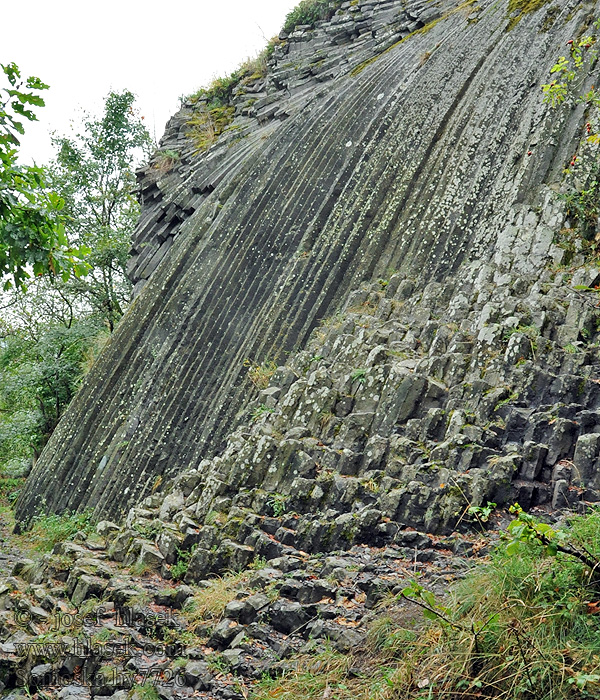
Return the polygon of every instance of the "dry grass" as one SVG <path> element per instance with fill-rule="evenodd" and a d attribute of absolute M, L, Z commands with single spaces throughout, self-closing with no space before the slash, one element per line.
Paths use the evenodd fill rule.
<path fill-rule="evenodd" d="M 194 631 L 206 622 L 217 622 L 222 618 L 226 605 L 236 598 L 237 593 L 245 587 L 251 574 L 247 571 L 238 573 L 228 573 L 221 577 L 212 579 L 209 586 L 205 588 L 197 588 L 194 593 L 193 598 L 186 606 L 183 612 L 189 624 L 189 630 Z"/>
<path fill-rule="evenodd" d="M 251 381 L 256 388 L 261 390 L 267 388 L 271 378 L 277 370 L 277 364 L 272 361 L 267 361 L 260 365 L 251 365 L 248 374 Z"/>
<path fill-rule="evenodd" d="M 151 169 L 159 175 L 163 175 L 171 171 L 179 160 L 179 155 L 176 151 L 166 150 L 156 154 Z"/>
<path fill-rule="evenodd" d="M 189 127 L 186 136 L 192 140 L 198 152 L 206 151 L 217 139 L 233 121 L 234 113 L 234 108 L 230 106 L 226 105 L 212 108 L 202 107 L 197 110 L 187 123 Z"/>

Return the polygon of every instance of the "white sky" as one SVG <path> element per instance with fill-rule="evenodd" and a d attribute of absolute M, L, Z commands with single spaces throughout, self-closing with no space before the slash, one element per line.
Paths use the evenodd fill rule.
<path fill-rule="evenodd" d="M 109 90 L 129 89 L 138 96 L 137 104 L 151 133 L 160 139 L 167 121 L 178 108 L 180 96 L 192 93 L 216 76 L 231 72 L 246 58 L 254 55 L 265 46 L 266 40 L 279 32 L 286 15 L 299 0 L 174 0 L 159 2 L 152 0 L 103 0 L 99 3 L 82 0 L 21 0 L 17 2 L 3 2 L 1 12 L 0 63 L 16 62 L 25 76 L 35 75 L 51 86 L 45 93 L 46 107 L 38 110 L 39 122 L 27 125 L 20 150 L 23 161 L 35 160 L 41 165 L 52 157 L 49 132 L 67 133 L 71 119 L 77 118 L 79 107 L 97 115 Z"/>

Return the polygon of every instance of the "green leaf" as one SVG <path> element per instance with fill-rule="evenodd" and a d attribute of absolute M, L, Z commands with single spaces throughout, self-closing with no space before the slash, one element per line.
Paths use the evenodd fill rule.
<path fill-rule="evenodd" d="M 506 547 L 506 552 L 509 556 L 513 556 L 517 554 L 518 554 L 520 547 L 520 542 L 517 540 L 513 540 L 513 541 L 509 543 Z"/>
<path fill-rule="evenodd" d="M 440 616 L 433 611 L 425 608 L 423 610 L 423 616 L 427 619 L 431 620 L 436 621 L 440 619 Z"/>
<path fill-rule="evenodd" d="M 64 225 L 62 222 L 57 225 L 57 238 L 59 245 L 67 247 L 68 241 L 65 231 Z"/>
<path fill-rule="evenodd" d="M 421 596 L 424 601 L 431 607 L 435 607 L 436 605 L 436 600 L 434 595 L 431 591 L 424 589 L 421 593 Z"/>

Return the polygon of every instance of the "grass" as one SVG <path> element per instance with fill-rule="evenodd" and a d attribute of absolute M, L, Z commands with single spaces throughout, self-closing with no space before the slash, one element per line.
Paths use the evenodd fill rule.
<path fill-rule="evenodd" d="M 302 0 L 286 17 L 283 27 L 283 31 L 289 34 L 293 32 L 299 25 L 307 25 L 314 27 L 315 23 L 321 20 L 328 19 L 332 17 L 340 3 L 327 0 Z"/>
<path fill-rule="evenodd" d="M 226 605 L 233 600 L 249 579 L 249 572 L 241 572 L 239 573 L 228 573 L 223 576 L 211 580 L 209 585 L 205 588 L 199 588 L 195 590 L 192 600 L 188 602 L 182 612 L 187 621 L 190 630 L 194 631 L 206 621 L 217 621 L 222 618 Z"/>
<path fill-rule="evenodd" d="M 91 511 L 79 513 L 54 514 L 36 517 L 33 521 L 31 529 L 27 536 L 28 540 L 33 544 L 34 549 L 45 552 L 51 550 L 55 544 L 70 539 L 78 532 L 89 534 L 94 530 Z"/>
<path fill-rule="evenodd" d="M 201 103 L 187 123 L 189 128 L 186 135 L 195 145 L 197 152 L 206 151 L 216 142 L 220 135 L 230 127 L 235 115 L 235 110 L 231 103 L 238 87 L 266 77 L 268 69 L 268 62 L 278 45 L 282 43 L 278 37 L 273 37 L 262 51 L 253 58 L 249 58 L 230 74 L 213 79 L 210 84 L 201 88 L 191 95 L 182 98 L 182 102 Z M 293 32 L 296 27 L 303 24 L 314 26 L 315 22 L 332 17 L 340 3 L 334 0 L 303 0 L 286 17 L 283 30 L 288 33 Z M 176 160 L 173 156 L 161 156 L 152 166 L 160 174 L 166 173 L 174 167 Z"/>
<path fill-rule="evenodd" d="M 250 367 L 248 372 L 248 376 L 255 387 L 260 390 L 265 389 L 269 386 L 270 380 L 277 370 L 277 364 L 273 361 L 267 361 L 259 365 L 248 363 Z"/>
<path fill-rule="evenodd" d="M 211 107 L 199 109 L 187 122 L 189 128 L 186 135 L 194 144 L 198 152 L 206 151 L 211 146 L 233 121 L 235 111 L 233 106 L 225 105 L 216 105 Z"/>
<path fill-rule="evenodd" d="M 21 477 L 0 477 L 0 504 L 11 506 L 15 503 L 25 482 L 25 478 Z"/>
<path fill-rule="evenodd" d="M 351 658 L 328 649 L 315 656 L 299 657 L 295 659 L 294 668 L 279 678 L 265 678 L 259 683 L 252 696 L 254 700 L 269 700 L 273 698 L 280 700 L 315 700 L 319 698 L 327 698 L 336 699 L 345 695 L 339 695 L 337 691 L 344 692 L 351 662 Z"/>
<path fill-rule="evenodd" d="M 154 171 L 161 175 L 163 175 L 169 172 L 173 169 L 180 159 L 180 155 L 177 151 L 170 149 L 166 149 L 163 151 L 159 151 L 154 157 L 154 161 L 151 166 Z"/>
<path fill-rule="evenodd" d="M 176 581 L 183 579 L 188 569 L 190 560 L 196 548 L 196 544 L 189 550 L 182 550 L 177 546 L 177 561 L 171 567 L 170 572 L 173 580 Z"/>
<path fill-rule="evenodd" d="M 134 686 L 131 692 L 128 696 L 137 700 L 160 700 L 160 696 L 154 684 L 147 682 L 142 685 L 138 685 Z M 109 671 L 112 671 L 111 667 L 109 667 Z"/>

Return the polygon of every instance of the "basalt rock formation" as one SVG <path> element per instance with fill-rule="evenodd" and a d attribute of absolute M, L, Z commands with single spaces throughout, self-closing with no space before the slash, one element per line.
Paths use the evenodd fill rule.
<path fill-rule="evenodd" d="M 262 556 L 272 559 L 291 549 L 312 551 L 344 548 L 358 542 L 404 542 L 406 525 L 445 533 L 465 522 L 465 506 L 518 499 L 524 505 L 565 505 L 595 498 L 600 450 L 600 398 L 594 306 L 575 286 L 596 284 L 595 274 L 582 267 L 567 284 L 556 270 L 565 252 L 553 243 L 566 218 L 554 190 L 578 142 L 584 109 L 553 110 L 542 102 L 540 88 L 565 43 L 590 23 L 596 2 L 360 0 L 343 3 L 332 18 L 282 36 L 265 73 L 242 82 L 233 93 L 234 118 L 211 147 L 199 153 L 189 131 L 203 101 L 186 103 L 168 125 L 159 152 L 140 176 L 142 211 L 129 270 L 136 287 L 136 298 L 43 452 L 18 503 L 17 516 L 26 523 L 36 512 L 94 508 L 96 515 L 117 519 L 146 496 L 115 541 L 113 555 L 131 560 L 149 553 L 135 534 L 150 524 L 159 544 L 153 556 L 168 568 L 180 550 L 193 550 L 189 580 Z M 281 364 L 260 396 L 248 375 L 248 366 L 270 360 Z"/>

